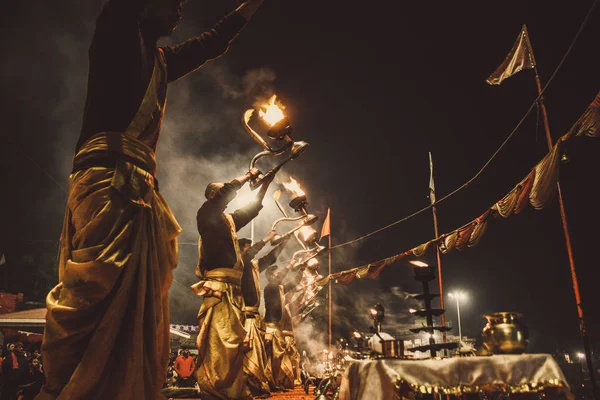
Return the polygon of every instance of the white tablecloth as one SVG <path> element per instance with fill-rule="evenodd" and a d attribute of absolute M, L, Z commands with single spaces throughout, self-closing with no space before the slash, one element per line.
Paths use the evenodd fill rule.
<path fill-rule="evenodd" d="M 437 360 L 367 360 L 354 362 L 345 370 L 340 391 L 340 400 L 357 400 L 361 399 L 380 400 L 393 398 L 393 393 L 397 393 L 397 387 L 401 383 L 415 391 L 426 393 L 439 392 L 449 394 L 484 391 L 504 391 L 514 393 L 528 392 L 551 388 L 560 388 L 570 397 L 566 380 L 559 366 L 550 354 L 525 354 L 521 355 L 499 355 L 475 357 L 460 357 Z"/>

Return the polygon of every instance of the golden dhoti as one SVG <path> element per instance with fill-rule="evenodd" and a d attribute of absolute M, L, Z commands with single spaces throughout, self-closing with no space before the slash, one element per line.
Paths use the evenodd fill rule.
<path fill-rule="evenodd" d="M 152 149 L 141 142 L 117 133 L 106 133 L 93 136 L 76 155 L 75 164 L 87 157 L 86 161 L 93 160 L 93 156 L 111 151 L 119 155 L 114 167 L 93 167 L 82 169 L 72 174 L 62 237 L 59 267 L 59 283 L 47 296 L 47 313 L 42 352 L 47 379 L 44 389 L 36 399 L 86 399 L 161 399 L 160 391 L 166 378 L 169 346 L 169 322 L 168 293 L 177 259 L 177 236 L 181 230 L 163 197 L 158 193 L 153 175 L 155 166 Z"/>
<path fill-rule="evenodd" d="M 244 310 L 248 316 L 250 313 L 254 318 L 247 317 L 245 323 L 245 330 L 248 332 L 244 342 L 246 348 L 243 366 L 244 372 L 248 378 L 248 384 L 259 391 L 266 392 L 270 392 L 270 384 L 275 384 L 268 361 L 264 341 L 264 336 L 266 331 L 263 319 L 258 311 L 258 307 L 245 307 Z"/>
<path fill-rule="evenodd" d="M 208 394 L 221 399 L 242 399 L 251 398 L 243 370 L 244 355 L 243 350 L 243 343 L 247 333 L 244 328 L 243 299 L 239 283 L 241 279 L 241 271 L 237 271 L 230 268 L 219 268 L 205 273 L 202 280 L 191 287 L 197 294 L 204 297 L 198 316 L 199 333 L 197 339 L 198 357 L 197 368 L 194 374 L 202 393 Z"/>
<path fill-rule="evenodd" d="M 292 331 L 283 330 L 282 332 L 284 336 L 286 353 L 289 358 L 292 365 L 292 370 L 294 378 L 294 385 L 298 385 L 301 383 L 300 370 L 300 355 L 297 349 L 296 345 L 295 336 Z"/>
<path fill-rule="evenodd" d="M 283 333 L 275 323 L 267 323 L 267 333 L 271 339 L 271 344 L 269 353 L 272 373 L 276 386 L 279 387 L 292 389 L 294 386 L 295 377 L 293 361 L 288 350 L 288 344 L 286 343 L 286 339 Z"/>

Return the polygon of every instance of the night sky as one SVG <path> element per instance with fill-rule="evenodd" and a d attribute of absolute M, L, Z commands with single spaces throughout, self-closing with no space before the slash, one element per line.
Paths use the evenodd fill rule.
<path fill-rule="evenodd" d="M 371 232 L 428 205 L 428 151 L 433 154 L 438 199 L 472 177 L 507 137 L 537 96 L 533 71 L 524 71 L 494 87 L 484 81 L 506 57 L 523 24 L 527 24 L 542 82 L 546 83 L 564 55 L 593 1 L 431 2 L 348 2 L 267 0 L 224 56 L 171 85 L 158 155 L 160 188 L 185 231 L 180 235 L 180 261 L 170 295 L 174 322 L 193 323 L 200 302 L 187 287 L 195 281 L 196 243 L 195 212 L 201 204 L 205 185 L 214 180 L 228 180 L 246 172 L 250 158 L 262 149 L 242 130 L 241 115 L 261 96 L 276 93 L 287 107 L 295 139 L 310 142 L 310 149 L 283 169 L 280 179 L 292 174 L 304 187 L 310 202 L 308 209 L 323 219 L 330 206 L 333 245 Z M 70 166 L 81 123 L 87 76 L 87 50 L 102 1 L 36 1 L 14 2 L 2 18 L 2 56 L 0 80 L 4 103 L 0 145 L 2 217 L 0 251 L 6 254 L 10 280 L 3 288 L 17 290 L 30 276 L 17 270 L 19 258 L 44 248 L 56 253 L 66 199 Z M 483 313 L 520 310 L 531 331 L 531 351 L 553 352 L 559 345 L 569 351 L 581 351 L 575 304 L 557 200 L 546 209 L 492 221 L 478 247 L 441 256 L 445 291 L 464 289 L 470 297 L 461 307 L 463 334 L 478 338 L 485 323 Z M 567 144 L 571 162 L 560 166 L 561 178 L 581 290 L 591 339 L 600 343 L 600 314 L 598 310 L 598 227 L 600 216 L 597 205 L 600 141 L 592 138 L 574 138 Z M 438 206 L 440 232 L 448 232 L 472 220 L 511 190 L 548 151 L 542 123 L 535 108 L 518 132 L 475 183 Z M 596 9 L 545 95 L 553 139 L 565 133 L 584 111 L 600 88 L 598 40 L 600 36 L 600 9 Z M 346 335 L 349 325 L 368 327 L 367 308 L 382 299 L 391 323 L 411 323 L 407 302 L 400 294 L 420 290 L 406 261 L 387 268 L 377 281 L 355 281 L 348 287 L 336 287 L 337 336 Z M 333 254 L 333 271 L 351 268 L 402 252 L 433 238 L 432 215 L 428 212 Z M 235 6 L 234 1 L 188 1 L 183 8 L 184 18 L 174 36 L 160 43 L 176 43 L 207 29 Z M 263 237 L 278 214 L 271 199 L 272 188 L 256 224 L 257 238 Z M 455 322 L 457 314 L 452 302 L 447 302 L 447 318 Z M 436 254 L 431 250 L 425 260 L 434 266 Z"/>

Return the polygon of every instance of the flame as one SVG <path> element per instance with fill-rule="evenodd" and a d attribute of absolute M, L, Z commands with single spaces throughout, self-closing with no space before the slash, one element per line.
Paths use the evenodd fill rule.
<path fill-rule="evenodd" d="M 301 196 L 305 195 L 305 193 L 302 189 L 299 184 L 294 178 L 290 177 L 290 182 L 284 183 L 283 184 L 284 187 L 291 192 L 292 192 L 293 195 L 297 196 Z"/>
<path fill-rule="evenodd" d="M 286 107 L 281 106 L 281 107 L 275 104 L 276 99 L 276 95 L 274 95 L 268 100 L 268 104 L 261 106 L 261 109 L 259 111 L 259 116 L 267 123 L 271 126 L 275 125 L 279 121 L 284 118 L 283 109 Z"/>
<path fill-rule="evenodd" d="M 413 308 L 409 308 L 409 312 L 412 313 L 418 312 L 417 311 L 417 310 Z"/>
<path fill-rule="evenodd" d="M 373 316 L 376 316 L 377 314 L 377 309 L 376 311 L 373 307 L 372 309 L 371 307 L 370 312 Z"/>

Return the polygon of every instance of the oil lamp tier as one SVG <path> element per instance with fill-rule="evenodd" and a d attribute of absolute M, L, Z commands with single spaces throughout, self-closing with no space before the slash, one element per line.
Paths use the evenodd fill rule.
<path fill-rule="evenodd" d="M 446 332 L 451 330 L 451 328 L 434 325 L 433 317 L 437 317 L 442 316 L 445 312 L 444 308 L 432 308 L 431 301 L 440 295 L 430 292 L 429 282 L 437 278 L 436 277 L 430 266 L 420 261 L 411 261 L 414 267 L 414 278 L 422 283 L 423 292 L 412 296 L 413 298 L 424 301 L 424 308 L 418 309 L 411 309 L 410 313 L 417 316 L 426 318 L 426 325 L 421 327 L 411 328 L 410 331 L 414 333 L 419 333 L 423 332 L 428 334 L 428 344 L 407 349 L 408 351 L 413 352 L 421 351 L 422 352 L 429 351 L 432 358 L 439 352 L 443 350 L 449 350 L 459 348 L 459 343 L 436 343 L 434 336 L 435 332 Z"/>

